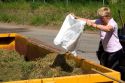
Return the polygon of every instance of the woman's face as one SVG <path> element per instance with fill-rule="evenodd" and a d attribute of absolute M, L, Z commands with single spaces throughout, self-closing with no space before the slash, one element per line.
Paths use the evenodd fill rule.
<path fill-rule="evenodd" d="M 106 24 L 108 23 L 110 17 L 106 16 L 101 16 L 100 18 L 103 23 Z"/>

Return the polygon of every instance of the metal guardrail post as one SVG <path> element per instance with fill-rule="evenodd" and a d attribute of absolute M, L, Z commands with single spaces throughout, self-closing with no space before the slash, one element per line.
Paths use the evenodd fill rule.
<path fill-rule="evenodd" d="M 45 3 L 47 2 L 44 0 L 44 4 Z"/>
<path fill-rule="evenodd" d="M 105 4 L 105 0 L 103 0 L 103 7 Z"/>
<path fill-rule="evenodd" d="M 68 7 L 69 2 L 70 1 L 66 0 L 66 4 Z"/>

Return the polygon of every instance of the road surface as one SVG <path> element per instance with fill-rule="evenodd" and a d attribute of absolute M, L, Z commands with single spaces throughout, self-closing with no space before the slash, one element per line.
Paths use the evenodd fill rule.
<path fill-rule="evenodd" d="M 44 27 L 40 28 L 36 28 L 22 25 L 14 25 L 4 24 L 0 23 L 0 33 L 6 33 L 15 32 L 26 36 L 29 37 L 35 38 L 41 41 L 45 42 L 50 45 L 63 50 L 61 51 L 64 52 L 64 49 L 60 48 L 62 47 L 56 46 L 53 44 L 53 41 L 57 34 L 59 30 L 56 30 L 44 29 Z M 99 63 L 99 62 L 96 56 L 96 52 L 98 48 L 99 38 L 99 37 L 98 33 L 92 33 L 84 31 L 81 36 L 79 40 L 79 42 L 77 46 L 78 52 L 80 56 L 87 59 L 93 61 L 91 62 Z"/>

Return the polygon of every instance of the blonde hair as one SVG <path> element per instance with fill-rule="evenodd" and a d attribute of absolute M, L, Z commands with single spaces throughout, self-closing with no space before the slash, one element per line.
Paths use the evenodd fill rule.
<path fill-rule="evenodd" d="M 100 16 L 106 16 L 111 17 L 111 12 L 110 8 L 106 7 L 102 7 L 97 10 L 97 15 Z"/>

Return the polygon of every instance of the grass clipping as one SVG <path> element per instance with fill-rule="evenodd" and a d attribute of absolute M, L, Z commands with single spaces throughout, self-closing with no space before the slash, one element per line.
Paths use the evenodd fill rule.
<path fill-rule="evenodd" d="M 24 57 L 19 55 L 16 51 L 10 51 L 4 50 L 0 50 L 0 71 L 3 71 L 1 72 L 0 73 L 0 81 L 7 81 L 22 80 L 40 78 L 57 77 L 64 76 L 77 75 L 82 74 L 87 72 L 84 71 L 80 68 L 76 66 L 76 62 L 74 60 L 65 58 L 63 54 L 61 54 L 51 53 L 42 58 L 38 58 L 37 60 L 33 61 L 25 61 Z"/>
<path fill-rule="evenodd" d="M 75 62 L 74 60 L 70 60 L 66 59 L 64 55 L 63 54 L 59 54 L 59 55 L 54 53 L 50 53 L 52 54 L 49 54 L 43 58 L 41 58 L 37 59 L 36 66 L 33 70 L 31 74 L 30 73 L 30 78 L 38 78 L 53 77 L 68 76 L 72 75 L 81 74 L 83 73 L 81 68 L 79 68 L 77 67 Z"/>

